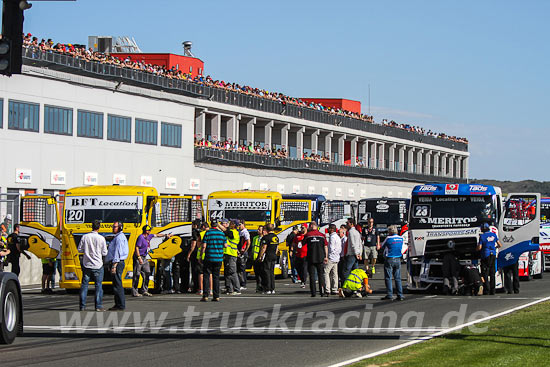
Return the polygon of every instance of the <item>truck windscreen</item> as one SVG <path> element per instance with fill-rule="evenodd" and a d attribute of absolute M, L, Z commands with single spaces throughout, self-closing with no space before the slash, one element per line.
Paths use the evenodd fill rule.
<path fill-rule="evenodd" d="M 366 223 L 369 218 L 373 218 L 375 224 L 400 225 L 406 222 L 407 218 L 407 200 L 400 200 L 380 199 L 378 200 L 364 200 L 360 201 L 358 210 L 360 223 Z"/>
<path fill-rule="evenodd" d="M 412 201 L 409 229 L 455 228 L 460 228 L 479 227 L 483 221 L 493 221 L 495 218 L 495 210 L 491 196 L 413 196 Z"/>
<path fill-rule="evenodd" d="M 142 223 L 142 218 L 143 202 L 141 196 L 68 196 L 65 201 L 65 224 L 90 223 L 97 219 L 105 223 L 112 223 L 116 221 L 121 221 L 125 223 Z"/>

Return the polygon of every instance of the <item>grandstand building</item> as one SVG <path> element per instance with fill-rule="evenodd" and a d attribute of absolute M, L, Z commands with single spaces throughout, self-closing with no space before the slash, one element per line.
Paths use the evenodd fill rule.
<path fill-rule="evenodd" d="M 276 190 L 285 193 L 318 193 L 333 199 L 357 200 L 365 197 L 408 196 L 413 185 L 423 182 L 463 182 L 468 178 L 468 144 L 434 137 L 249 95 L 106 64 L 101 64 L 50 52 L 25 49 L 23 74 L 0 78 L 0 125 L 3 159 L 1 165 L 0 189 L 2 193 L 62 193 L 70 187 L 99 184 L 125 184 L 152 185 L 162 193 L 189 194 L 205 198 L 212 191 L 226 189 Z M 194 142 L 203 138 L 212 141 L 230 141 L 286 149 L 290 154 L 286 159 L 195 146 Z M 313 153 L 331 157 L 331 163 L 304 160 L 303 155 Z M 17 208 L 11 209 L 4 206 L 0 214 L 10 213 L 18 220 Z"/>

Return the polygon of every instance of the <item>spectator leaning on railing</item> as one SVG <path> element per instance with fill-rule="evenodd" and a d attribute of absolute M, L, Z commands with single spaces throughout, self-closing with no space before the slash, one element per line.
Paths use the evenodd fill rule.
<path fill-rule="evenodd" d="M 164 66 L 149 64 L 142 61 L 132 61 L 128 56 L 122 61 L 116 57 L 95 51 L 91 48 L 87 49 L 84 45 L 68 44 L 55 44 L 51 39 L 38 41 L 38 38 L 29 33 L 23 35 L 23 46 L 32 50 L 33 54 L 36 49 L 45 52 L 53 52 L 65 54 L 83 60 L 109 64 L 150 73 L 172 79 L 186 80 L 194 83 L 244 94 L 280 102 L 283 106 L 289 104 L 337 115 L 361 120 L 370 123 L 375 123 L 373 116 L 345 110 L 340 108 L 328 107 L 318 103 L 311 102 L 307 103 L 298 98 L 287 96 L 282 93 L 273 92 L 235 83 L 216 80 L 209 76 L 198 75 L 194 77 L 173 67 L 168 69 Z M 389 122 L 385 118 L 382 122 L 383 125 L 428 136 L 435 137 L 456 142 L 468 143 L 467 139 L 454 136 L 449 136 L 443 133 L 426 132 L 423 128 L 412 126 L 408 124 L 398 124 L 393 120 Z"/>

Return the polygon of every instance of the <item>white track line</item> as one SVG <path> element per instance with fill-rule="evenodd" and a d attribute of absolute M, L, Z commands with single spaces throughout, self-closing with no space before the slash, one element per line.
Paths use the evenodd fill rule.
<path fill-rule="evenodd" d="M 503 316 L 539 303 L 550 300 L 550 297 L 546 297 L 505 311 L 484 318 L 459 325 L 454 327 L 448 328 L 430 335 L 423 337 L 392 347 L 358 357 L 334 364 L 327 366 L 330 367 L 341 367 L 383 354 L 404 348 L 412 345 L 444 335 L 464 328 L 469 326 Z"/>
<path fill-rule="evenodd" d="M 130 326 L 101 327 L 89 326 L 24 326 L 24 330 L 29 331 L 33 330 L 71 332 L 112 332 L 128 330 L 129 331 L 136 330 L 169 333 L 178 333 L 182 332 L 187 333 L 191 332 L 200 333 L 216 331 L 226 332 L 230 331 L 254 332 L 252 333 L 263 332 L 283 332 L 296 334 L 297 333 L 312 333 L 316 334 L 337 333 L 342 332 L 347 334 L 352 333 L 365 333 L 370 332 L 379 333 L 383 332 L 392 333 L 407 333 L 430 332 L 442 331 L 446 329 L 439 327 L 417 328 L 402 328 L 398 327 L 394 328 L 355 328 L 317 329 L 304 329 L 296 330 L 292 328 L 268 327 L 230 327 L 226 328 L 218 327 L 202 329 L 203 328 L 186 328 L 174 326 L 170 327 L 152 327 Z"/>

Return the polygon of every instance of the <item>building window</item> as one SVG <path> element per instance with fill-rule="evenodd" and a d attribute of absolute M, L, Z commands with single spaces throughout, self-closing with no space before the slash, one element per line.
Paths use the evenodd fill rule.
<path fill-rule="evenodd" d="M 161 146 L 174 147 L 181 148 L 182 131 L 182 127 L 181 125 L 162 122 L 161 125 Z"/>
<path fill-rule="evenodd" d="M 108 115 L 108 126 L 107 139 L 110 140 L 125 142 L 131 142 L 131 118 L 122 116 Z"/>
<path fill-rule="evenodd" d="M 137 143 L 144 144 L 157 145 L 158 126 L 158 122 L 155 121 L 136 119 L 135 122 L 135 142 Z"/>
<path fill-rule="evenodd" d="M 37 132 L 39 131 L 39 104 L 24 102 L 15 101 L 9 100 L 8 121 L 8 128 L 16 130 L 23 130 Z"/>
<path fill-rule="evenodd" d="M 77 136 L 81 137 L 85 137 L 101 139 L 103 138 L 103 113 L 82 110 L 78 110 L 77 132 Z"/>
<path fill-rule="evenodd" d="M 44 133 L 67 135 L 72 135 L 73 131 L 73 111 L 72 109 L 46 105 L 44 108 Z"/>
<path fill-rule="evenodd" d="M 0 98 L 0 128 L 3 128 L 3 99 Z"/>

